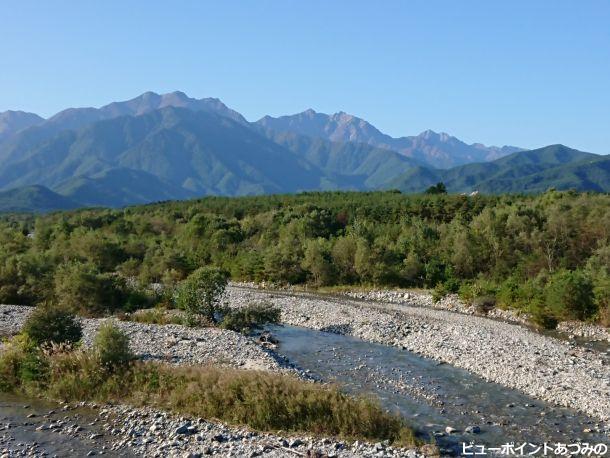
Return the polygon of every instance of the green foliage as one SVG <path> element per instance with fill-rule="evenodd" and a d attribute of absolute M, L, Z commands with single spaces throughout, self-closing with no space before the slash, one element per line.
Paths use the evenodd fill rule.
<path fill-rule="evenodd" d="M 586 274 L 579 270 L 573 271 L 561 270 L 551 276 L 550 280 L 545 289 L 545 296 L 546 306 L 559 318 L 566 319 L 585 320 L 593 317 L 597 310 L 594 299 L 592 282 Z"/>
<path fill-rule="evenodd" d="M 531 307 L 530 318 L 531 321 L 536 327 L 544 329 L 551 330 L 556 328 L 558 324 L 558 319 L 553 315 L 551 311 L 541 306 L 536 305 Z"/>
<path fill-rule="evenodd" d="M 21 388 L 26 389 L 31 384 L 44 380 L 48 373 L 48 363 L 40 349 L 27 334 L 21 333 L 5 343 L 0 354 L 0 391 L 13 391 Z"/>
<path fill-rule="evenodd" d="M 109 370 L 113 371 L 125 366 L 135 358 L 129 347 L 129 339 L 127 335 L 112 323 L 108 322 L 103 324 L 99 329 L 94 341 L 93 350 L 99 359 L 101 366 Z"/>
<path fill-rule="evenodd" d="M 497 291 L 497 285 L 491 280 L 482 277 L 472 281 L 464 282 L 459 286 L 458 293 L 461 299 L 472 304 L 479 298 L 495 298 Z"/>
<path fill-rule="evenodd" d="M 245 307 L 236 309 L 230 309 L 225 312 L 221 323 L 221 327 L 246 334 L 249 334 L 253 330 L 261 327 L 262 325 L 272 323 L 278 323 L 280 319 L 280 309 L 269 304 L 251 304 Z"/>
<path fill-rule="evenodd" d="M 95 264 L 75 262 L 76 263 L 65 264 L 59 267 L 54 278 L 55 286 L 54 290 L 55 302 L 59 305 L 76 313 L 97 316 L 116 310 L 123 306 L 127 297 L 124 281 L 116 275 L 100 272 Z"/>
<path fill-rule="evenodd" d="M 453 282 L 443 282 L 436 285 L 432 291 L 432 298 L 434 302 L 438 302 L 446 296 L 452 293 L 457 292 L 457 285 Z"/>
<path fill-rule="evenodd" d="M 437 184 L 429 187 L 427 189 L 425 192 L 427 194 L 447 194 L 447 190 L 445 184 L 442 182 L 438 182 Z"/>
<path fill-rule="evenodd" d="M 177 307 L 184 310 L 190 314 L 205 317 L 210 323 L 216 323 L 217 320 L 216 315 L 220 310 L 221 303 L 228 281 L 228 273 L 217 268 L 203 267 L 194 271 L 178 288 L 175 301 Z"/>
<path fill-rule="evenodd" d="M 198 265 L 229 272 L 234 279 L 279 284 L 310 284 L 322 287 L 338 285 L 363 285 L 440 288 L 437 292 L 458 291 L 468 302 L 482 296 L 496 296 L 498 307 L 511 307 L 530 314 L 533 302 L 545 301 L 544 292 L 553 272 L 582 270 L 590 278 L 598 321 L 608 308 L 607 284 L 610 249 L 610 195 L 552 191 L 538 196 L 516 196 L 404 195 L 393 192 L 355 193 L 329 192 L 235 198 L 210 197 L 199 200 L 132 207 L 122 210 L 83 210 L 35 217 L 6 217 L 0 220 L 0 303 L 36 304 L 45 301 L 62 304 L 74 312 L 94 315 L 152 307 L 158 304 L 191 304 L 211 320 L 211 310 L 194 279 L 186 281 Z M 579 315 L 550 308 L 550 304 L 537 308 L 558 318 Z M 546 159 L 560 163 L 563 153 L 558 150 Z M 151 285 L 162 284 L 164 293 L 150 293 Z M 562 299 L 557 307 L 572 307 Z"/>
<path fill-rule="evenodd" d="M 80 324 L 72 313 L 64 309 L 47 305 L 40 305 L 28 317 L 21 331 L 36 345 L 40 345 L 44 343 L 76 343 L 82 338 L 82 330 Z"/>

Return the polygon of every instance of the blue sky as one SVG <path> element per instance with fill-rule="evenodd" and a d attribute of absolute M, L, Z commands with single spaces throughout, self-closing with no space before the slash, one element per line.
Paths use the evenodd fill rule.
<path fill-rule="evenodd" d="M 534 147 L 560 142 L 587 151 L 610 154 L 610 3 L 606 0 L 518 0 L 504 1 L 446 0 L 358 1 L 324 0 L 194 1 L 55 1 L 5 0 L 0 5 L 0 110 L 21 109 L 47 116 L 68 106 L 100 106 L 111 101 L 129 99 L 145 91 L 167 92 L 179 89 L 194 97 L 216 96 L 251 120 L 264 116 L 295 113 L 310 107 L 321 112 L 345 111 L 363 117 L 392 136 L 416 134 L 428 128 L 453 134 L 466 141 Z"/>

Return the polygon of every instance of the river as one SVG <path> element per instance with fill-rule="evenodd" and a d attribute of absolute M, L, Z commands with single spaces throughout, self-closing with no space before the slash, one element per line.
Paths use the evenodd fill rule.
<path fill-rule="evenodd" d="M 110 450 L 111 443 L 106 437 L 108 433 L 99 420 L 95 409 L 85 408 L 75 408 L 65 409 L 56 403 L 48 402 L 0 392 L 0 453 L 11 450 L 11 456 L 38 456 L 81 457 L 97 455 L 126 457 L 131 456 L 123 450 L 119 453 Z"/>
<path fill-rule="evenodd" d="M 269 331 L 280 340 L 278 351 L 302 368 L 310 370 L 313 376 L 322 380 L 338 382 L 351 392 L 377 395 L 387 409 L 401 413 L 423 438 L 433 438 L 439 445 L 456 453 L 462 452 L 462 442 L 472 442 L 490 447 L 496 447 L 509 442 L 539 444 L 561 442 L 573 443 L 583 441 L 593 443 L 608 442 L 608 437 L 601 433 L 583 432 L 599 428 L 598 422 L 573 410 L 553 406 L 497 384 L 488 382 L 464 370 L 416 355 L 408 351 L 364 341 L 353 337 L 291 326 L 272 326 Z M 453 428 L 457 431 L 447 435 L 446 427 Z M 472 430 L 481 432 L 466 432 L 468 427 Z"/>

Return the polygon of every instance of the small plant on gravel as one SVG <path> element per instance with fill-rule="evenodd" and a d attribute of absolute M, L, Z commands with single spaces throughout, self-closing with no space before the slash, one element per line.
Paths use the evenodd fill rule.
<path fill-rule="evenodd" d="M 197 315 L 205 318 L 212 323 L 217 323 L 217 314 L 221 309 L 221 303 L 228 281 L 228 275 L 225 271 L 214 268 L 204 267 L 196 270 L 184 281 L 179 286 L 175 298 L 176 307 L 184 310 L 191 315 Z"/>
<path fill-rule="evenodd" d="M 481 296 L 474 299 L 472 303 L 476 310 L 478 314 L 486 315 L 495 307 L 496 303 L 496 297 L 487 295 L 485 296 Z"/>
<path fill-rule="evenodd" d="M 46 343 L 74 343 L 79 341 L 82 336 L 82 332 L 81 327 L 73 314 L 63 308 L 46 305 L 40 305 L 30 314 L 23 327 L 22 332 L 28 336 L 37 346 Z"/>
<path fill-rule="evenodd" d="M 129 314 L 117 314 L 117 317 L 122 321 L 131 321 L 140 323 L 164 325 L 168 324 L 187 325 L 187 318 L 185 317 L 183 312 L 180 314 L 171 312 L 161 307 L 151 309 L 139 310 Z"/>
<path fill-rule="evenodd" d="M 262 303 L 260 304 L 251 304 L 245 307 L 236 309 L 229 309 L 224 315 L 221 323 L 221 327 L 246 334 L 248 334 L 265 324 L 278 323 L 280 319 L 280 309 L 270 304 Z"/>
<path fill-rule="evenodd" d="M 99 359 L 102 366 L 107 369 L 112 370 L 125 366 L 135 358 L 130 349 L 128 336 L 112 323 L 109 322 L 102 325 L 99 329 L 94 341 L 93 350 Z"/>
<path fill-rule="evenodd" d="M 452 293 L 456 293 L 459 288 L 459 284 L 453 279 L 451 279 L 441 283 L 438 283 L 432 291 L 432 298 L 435 303 L 439 302 L 443 298 Z"/>

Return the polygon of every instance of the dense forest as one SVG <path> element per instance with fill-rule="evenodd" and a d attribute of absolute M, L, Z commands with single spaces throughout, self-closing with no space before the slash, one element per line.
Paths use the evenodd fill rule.
<path fill-rule="evenodd" d="M 466 300 L 527 311 L 540 325 L 549 326 L 561 319 L 595 320 L 610 325 L 610 195 L 551 191 L 537 196 L 404 195 L 398 192 L 337 192 L 233 198 L 210 197 L 198 200 L 160 203 L 117 210 L 93 209 L 62 212 L 45 215 L 5 215 L 0 222 L 0 303 L 64 305 L 80 313 L 95 315 L 172 302 L 172 289 L 200 266 L 215 266 L 229 272 L 233 280 L 264 281 L 278 284 L 343 285 L 372 285 L 398 287 L 434 288 L 436 297 L 456 291 Z M 163 284 L 162 293 L 151 284 Z"/>

